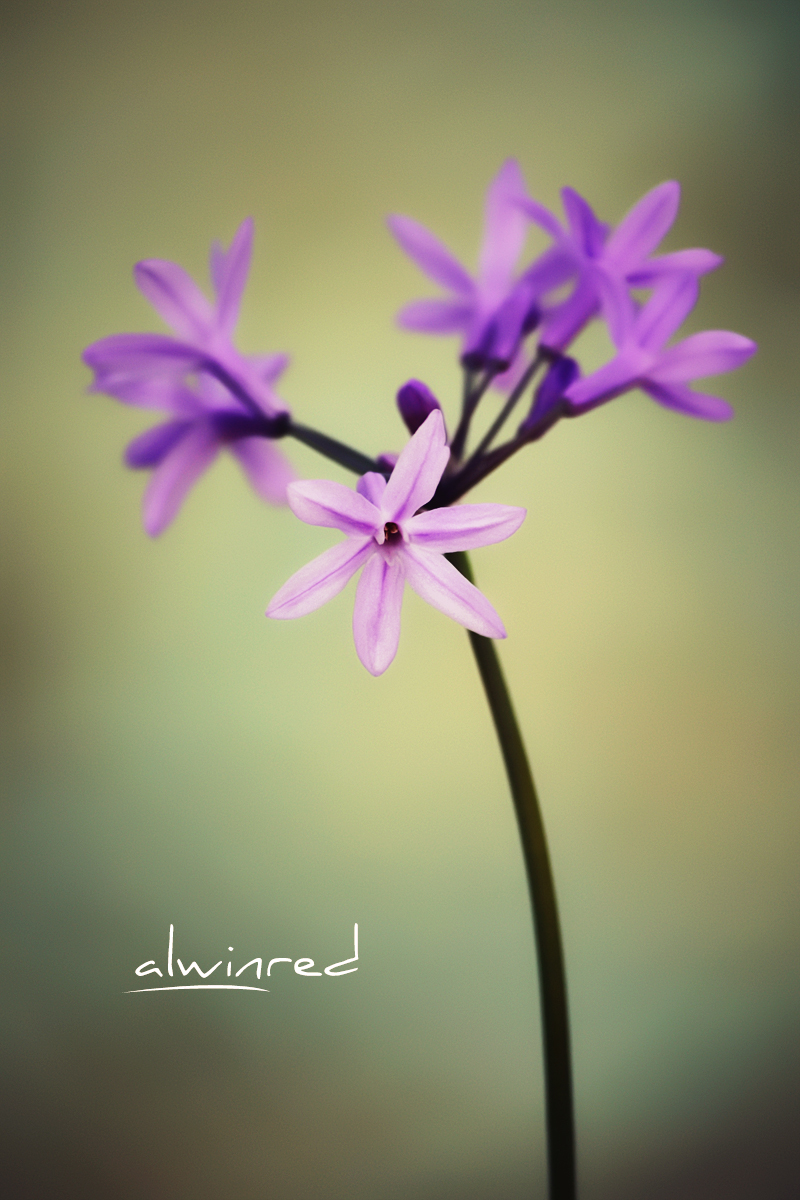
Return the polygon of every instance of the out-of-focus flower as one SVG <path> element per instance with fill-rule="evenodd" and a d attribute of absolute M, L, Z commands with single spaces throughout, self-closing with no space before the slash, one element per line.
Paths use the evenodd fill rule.
<path fill-rule="evenodd" d="M 449 297 L 416 301 L 402 309 L 397 318 L 399 324 L 406 329 L 435 334 L 461 334 L 463 340 L 462 361 L 468 368 L 508 368 L 517 353 L 521 336 L 535 325 L 538 315 L 530 288 L 517 289 L 516 265 L 525 241 L 527 230 L 522 204 L 526 196 L 525 182 L 517 162 L 510 158 L 503 165 L 489 187 L 486 200 L 484 235 L 477 274 L 474 279 L 439 240 L 424 227 L 408 217 L 396 215 L 388 217 L 388 226 L 401 247 L 432 280 L 449 291 Z"/>
<path fill-rule="evenodd" d="M 469 629 L 487 637 L 500 638 L 507 636 L 501 620 L 484 595 L 444 558 L 445 553 L 497 543 L 514 533 L 526 515 L 523 508 L 494 504 L 468 505 L 417 511 L 431 499 L 450 457 L 441 412 L 434 408 L 404 448 L 388 481 L 376 472 L 362 476 L 355 491 L 334 481 L 304 481 L 288 485 L 288 499 L 293 512 L 306 523 L 341 529 L 348 539 L 323 553 L 291 577 L 270 602 L 266 615 L 283 620 L 308 614 L 338 594 L 360 567 L 364 568 L 357 587 L 353 623 L 355 646 L 361 662 L 374 675 L 382 674 L 394 659 L 399 641 L 401 604 L 406 583 L 430 604 Z"/>
<path fill-rule="evenodd" d="M 143 525 L 152 537 L 162 532 L 177 513 L 190 487 L 212 462 L 221 447 L 227 446 L 238 460 L 255 490 L 270 503 L 286 503 L 286 485 L 296 477 L 289 463 L 270 441 L 289 412 L 272 387 L 289 362 L 288 355 L 243 356 L 231 341 L 252 253 L 253 224 L 250 218 L 241 224 L 227 252 L 217 243 L 212 246 L 210 264 L 215 293 L 213 305 L 180 265 L 163 260 L 145 260 L 133 268 L 137 286 L 178 337 L 153 334 L 125 334 L 108 337 L 89 346 L 82 357 L 96 375 L 90 390 L 105 393 L 131 405 L 169 412 L 171 419 L 137 437 L 126 449 L 126 462 L 130 467 L 154 469 L 143 499 Z"/>
<path fill-rule="evenodd" d="M 575 287 L 566 300 L 543 308 L 541 344 L 558 351 L 567 346 L 589 320 L 600 310 L 604 294 L 604 279 L 631 287 L 652 287 L 667 275 L 678 274 L 699 277 L 720 265 L 723 259 L 705 248 L 689 249 L 653 258 L 648 258 L 674 223 L 680 200 L 680 185 L 675 181 L 668 181 L 654 188 L 638 201 L 613 231 L 598 219 L 587 202 L 571 188 L 562 189 L 562 200 L 566 217 L 566 228 L 541 204 L 529 197 L 522 202 L 523 211 L 553 238 L 555 244 L 540 261 L 551 259 L 553 268 L 560 267 L 565 273 L 561 282 L 573 274 L 577 275 Z M 541 270 L 540 264 L 534 264 L 531 273 Z"/>
<path fill-rule="evenodd" d="M 608 286 L 604 299 L 611 335 L 619 352 L 610 362 L 588 376 L 577 380 L 567 387 L 565 395 L 573 414 L 588 410 L 634 387 L 639 387 L 660 404 L 688 415 L 718 421 L 728 420 L 734 410 L 721 398 L 697 392 L 687 386 L 690 381 L 730 371 L 742 365 L 757 349 L 756 343 L 736 333 L 725 331 L 706 331 L 689 336 L 670 347 L 664 345 L 694 306 L 700 288 L 694 274 L 666 275 L 657 285 L 649 301 L 638 311 L 626 290 Z"/>

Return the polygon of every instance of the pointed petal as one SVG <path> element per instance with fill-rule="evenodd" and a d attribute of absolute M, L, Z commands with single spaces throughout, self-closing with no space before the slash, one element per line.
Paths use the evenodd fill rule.
<path fill-rule="evenodd" d="M 226 254 L 215 246 L 212 251 L 211 266 L 212 276 L 217 296 L 217 319 L 219 331 L 228 336 L 232 334 L 238 318 L 241 297 L 246 283 L 251 259 L 254 225 L 252 218 L 247 218 L 240 225 Z"/>
<path fill-rule="evenodd" d="M 544 316 L 541 340 L 543 345 L 557 351 L 563 351 L 597 311 L 600 305 L 597 283 L 600 273 L 584 271 L 576 287 L 568 298 Z"/>
<path fill-rule="evenodd" d="M 405 446 L 389 480 L 383 497 L 382 508 L 387 521 L 403 522 L 432 498 L 451 455 L 447 446 L 442 413 L 437 409 L 430 414 Z"/>
<path fill-rule="evenodd" d="M 719 267 L 724 261 L 723 257 L 703 248 L 692 248 L 659 256 L 649 259 L 638 268 L 627 273 L 625 278 L 632 287 L 649 287 L 665 275 L 675 273 L 688 273 L 699 277 Z"/>
<path fill-rule="evenodd" d="M 690 336 L 663 352 L 657 363 L 648 373 L 648 378 L 664 384 L 685 383 L 695 379 L 719 374 L 736 369 L 749 359 L 757 348 L 756 343 L 745 337 L 728 331 L 705 331 Z"/>
<path fill-rule="evenodd" d="M 214 310 L 206 297 L 182 267 L 166 260 L 150 259 L 138 263 L 134 268 L 134 278 L 139 289 L 163 319 L 180 336 L 196 342 L 205 340 L 213 333 L 216 324 Z"/>
<path fill-rule="evenodd" d="M 594 259 L 601 256 L 607 233 L 607 227 L 599 221 L 587 201 L 571 188 L 566 187 L 561 190 L 562 201 L 573 239 L 586 257 Z"/>
<path fill-rule="evenodd" d="M 403 549 L 403 560 L 406 582 L 428 603 L 467 628 L 486 637 L 505 638 L 506 632 L 502 622 L 492 606 L 479 590 L 472 584 L 450 563 L 442 555 L 418 546 L 406 545 Z"/>
<path fill-rule="evenodd" d="M 653 362 L 653 356 L 642 352 L 635 346 L 622 352 L 615 358 L 595 372 L 576 381 L 566 389 L 565 395 L 572 405 L 581 408 L 589 404 L 593 405 L 612 398 L 633 387 Z"/>
<path fill-rule="evenodd" d="M 520 282 L 528 285 L 533 296 L 546 298 L 547 293 L 559 287 L 578 271 L 574 255 L 559 245 L 549 247 L 521 276 Z"/>
<path fill-rule="evenodd" d="M 315 610 L 340 593 L 354 574 L 377 549 L 372 538 L 348 538 L 317 557 L 294 574 L 272 598 L 265 614 L 273 619 L 291 619 L 305 615 Z"/>
<path fill-rule="evenodd" d="M 267 355 L 248 355 L 246 360 L 258 377 L 264 382 L 271 384 L 276 382 L 291 362 L 291 355 L 282 353 Z"/>
<path fill-rule="evenodd" d="M 264 499 L 270 503 L 278 505 L 287 504 L 287 486 L 297 479 L 297 475 L 287 459 L 270 440 L 259 437 L 246 437 L 230 442 L 227 447 L 238 460 L 254 490 Z"/>
<path fill-rule="evenodd" d="M 566 237 L 565 231 L 555 216 L 539 202 L 527 196 L 519 202 L 521 209 L 529 219 L 538 225 L 558 242 L 564 241 Z"/>
<path fill-rule="evenodd" d="M 633 338 L 637 314 L 637 308 L 624 281 L 604 269 L 596 269 L 586 281 L 594 287 L 601 304 L 604 317 L 607 323 L 609 334 L 615 346 L 619 348 L 628 345 Z"/>
<path fill-rule="evenodd" d="M 445 246 L 423 226 L 412 219 L 399 215 L 394 215 L 387 218 L 388 227 L 402 248 L 431 279 L 449 289 L 465 296 L 470 296 L 473 291 L 473 281 L 466 271 Z"/>
<path fill-rule="evenodd" d="M 489 545 L 506 539 L 520 527 L 526 515 L 526 510 L 518 507 L 490 503 L 461 505 L 424 511 L 406 520 L 404 529 L 411 543 L 442 554 Z"/>
<path fill-rule="evenodd" d="M 719 422 L 731 419 L 734 414 L 733 408 L 721 398 L 697 392 L 682 384 L 661 385 L 646 379 L 640 385 L 643 390 L 661 405 L 689 416 Z"/>
<path fill-rule="evenodd" d="M 289 486 L 287 494 L 289 504 L 294 514 L 307 523 L 325 527 L 337 528 L 352 536 L 364 536 L 373 537 L 381 530 L 384 523 L 380 511 L 361 494 L 346 486 L 337 482 L 322 480 L 306 480 L 293 483 Z"/>
<path fill-rule="evenodd" d="M 168 377 L 140 378 L 125 376 L 105 376 L 88 390 L 95 392 L 102 392 L 130 405 L 170 412 L 177 416 L 194 417 L 203 414 L 204 406 L 198 394 L 194 392 L 180 380 Z"/>
<path fill-rule="evenodd" d="M 165 335 L 151 334 L 120 334 L 101 339 L 87 347 L 82 356 L 84 363 L 96 372 L 99 381 L 120 376 L 141 375 L 169 372 L 178 378 L 187 371 L 198 367 L 204 358 L 203 352 L 194 346 Z"/>
<path fill-rule="evenodd" d="M 435 334 L 447 334 L 465 331 L 474 317 L 475 307 L 473 303 L 466 302 L 429 299 L 414 302 L 404 307 L 398 314 L 396 320 L 401 327 L 413 331 Z"/>
<path fill-rule="evenodd" d="M 377 552 L 367 563 L 358 582 L 353 617 L 353 631 L 356 648 L 360 661 L 374 676 L 382 674 L 394 659 L 399 641 L 401 608 L 405 581 L 400 554 L 389 558 Z"/>
<path fill-rule="evenodd" d="M 143 524 L 147 533 L 154 537 L 160 534 L 176 516 L 190 488 L 216 457 L 220 445 L 206 422 L 197 422 L 173 448 L 154 471 L 143 496 Z"/>
<path fill-rule="evenodd" d="M 525 182 L 516 159 L 508 158 L 489 186 L 486 199 L 484 235 L 480 257 L 479 270 L 480 289 L 485 303 L 492 305 L 501 300 L 511 284 L 516 264 L 525 242 L 527 231 L 526 217 L 520 205 L 526 194 Z"/>
<path fill-rule="evenodd" d="M 699 294 L 699 285 L 696 277 L 688 274 L 667 277 L 658 284 L 653 294 L 639 314 L 635 323 L 635 338 L 641 347 L 652 352 L 658 351 L 682 322 L 695 305 Z"/>
<path fill-rule="evenodd" d="M 156 467 L 190 429 L 191 422 L 179 420 L 160 424 L 145 431 L 128 444 L 124 457 L 125 464 L 134 469 Z"/>
<path fill-rule="evenodd" d="M 385 492 L 387 481 L 383 475 L 377 472 L 369 472 L 359 478 L 356 488 L 357 492 L 378 508 L 381 507 L 383 496 Z"/>
<path fill-rule="evenodd" d="M 651 190 L 628 212 L 609 238 L 606 249 L 607 260 L 614 263 L 618 269 L 625 271 L 635 268 L 652 252 L 673 224 L 678 210 L 680 199 L 680 187 L 677 182 L 668 181 Z"/>

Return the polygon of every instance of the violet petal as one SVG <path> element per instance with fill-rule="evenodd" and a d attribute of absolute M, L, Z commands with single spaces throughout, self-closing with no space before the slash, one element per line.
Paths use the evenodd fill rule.
<path fill-rule="evenodd" d="M 502 622 L 492 606 L 478 589 L 441 555 L 419 546 L 406 545 L 403 552 L 403 559 L 406 581 L 421 598 L 468 629 L 487 637 L 503 638 L 507 635 Z"/>
<path fill-rule="evenodd" d="M 648 377 L 661 384 L 685 383 L 691 380 L 719 374 L 736 369 L 749 359 L 758 347 L 753 341 L 736 333 L 725 331 L 705 331 L 690 336 L 663 352 L 657 363 L 648 373 Z"/>
<path fill-rule="evenodd" d="M 353 631 L 355 644 L 359 659 L 372 675 L 377 676 L 385 671 L 396 655 L 400 633 L 400 619 L 405 580 L 401 555 L 395 555 L 390 559 L 377 552 L 366 564 L 358 582 L 353 615 Z"/>
<path fill-rule="evenodd" d="M 135 469 L 156 467 L 192 427 L 192 422 L 183 420 L 175 420 L 158 425 L 147 430 L 130 442 L 125 450 L 124 461 L 130 467 Z"/>
<path fill-rule="evenodd" d="M 474 303 L 435 299 L 427 299 L 413 302 L 401 309 L 396 318 L 398 325 L 408 330 L 436 334 L 447 334 L 461 332 L 468 326 L 474 315 Z"/>
<path fill-rule="evenodd" d="M 449 289 L 465 296 L 470 296 L 474 289 L 472 280 L 465 270 L 445 246 L 423 226 L 410 218 L 399 215 L 394 215 L 387 218 L 388 227 L 402 248 L 431 279 Z"/>
<path fill-rule="evenodd" d="M 214 311 L 209 301 L 185 270 L 177 264 L 166 260 L 151 259 L 137 263 L 134 269 L 134 278 L 139 289 L 163 319 L 179 336 L 195 341 L 206 341 L 212 334 L 216 324 Z"/>
<path fill-rule="evenodd" d="M 338 482 L 322 480 L 303 480 L 290 484 L 287 493 L 289 505 L 296 516 L 307 523 L 324 527 L 337 528 L 350 535 L 359 537 L 376 535 L 384 524 L 379 510 L 361 494 Z"/>
<path fill-rule="evenodd" d="M 519 203 L 525 196 L 525 182 L 517 161 L 509 157 L 504 163 L 491 183 L 487 192 L 485 211 L 485 227 L 478 274 L 482 296 L 486 303 L 492 305 L 501 301 L 511 283 L 516 264 L 526 239 L 527 223 Z"/>
<path fill-rule="evenodd" d="M 219 329 L 226 337 L 231 337 L 238 318 L 241 299 L 247 279 L 251 260 L 254 226 L 252 218 L 246 218 L 238 228 L 227 253 L 212 253 L 212 272 L 217 298 L 217 320 Z"/>
<path fill-rule="evenodd" d="M 662 385 L 650 380 L 645 380 L 640 385 L 646 393 L 663 406 L 688 416 L 719 422 L 729 420 L 734 414 L 733 407 L 721 398 L 697 392 L 683 384 Z"/>
<path fill-rule="evenodd" d="M 525 508 L 491 503 L 458 505 L 421 512 L 406 520 L 404 527 L 412 544 L 440 553 L 447 553 L 494 544 L 509 537 L 519 528 L 526 516 Z"/>
<path fill-rule="evenodd" d="M 381 507 L 387 481 L 383 475 L 377 472 L 369 472 L 360 477 L 356 485 L 356 491 L 377 507 Z"/>
<path fill-rule="evenodd" d="M 430 500 L 449 461 L 450 453 L 446 443 L 443 417 L 438 408 L 431 413 L 403 449 L 387 485 L 381 505 L 387 521 L 401 522 Z"/>
<path fill-rule="evenodd" d="M 276 505 L 287 505 L 287 486 L 298 478 L 296 473 L 282 452 L 270 440 L 259 437 L 246 437 L 230 442 L 227 447 L 237 459 L 254 490 L 265 500 Z"/>
<path fill-rule="evenodd" d="M 147 533 L 154 537 L 161 533 L 176 516 L 190 488 L 216 457 L 219 447 L 211 429 L 203 422 L 196 422 L 193 427 L 172 449 L 155 469 L 146 488 L 143 499 L 143 524 Z"/>
<path fill-rule="evenodd" d="M 658 283 L 654 292 L 636 319 L 636 340 L 643 349 L 654 351 L 659 350 L 693 308 L 699 295 L 699 285 L 696 276 L 686 274 L 667 277 Z"/>
<path fill-rule="evenodd" d="M 370 538 L 349 538 L 327 550 L 297 571 L 271 599 L 265 615 L 275 619 L 291 619 L 305 615 L 317 609 L 340 593 L 355 573 L 377 549 L 374 539 Z"/>
<path fill-rule="evenodd" d="M 607 258 L 620 265 L 636 265 L 654 250 L 674 223 L 680 201 L 680 185 L 674 181 L 668 181 L 654 188 L 638 201 L 622 220 L 610 236 L 606 248 Z"/>

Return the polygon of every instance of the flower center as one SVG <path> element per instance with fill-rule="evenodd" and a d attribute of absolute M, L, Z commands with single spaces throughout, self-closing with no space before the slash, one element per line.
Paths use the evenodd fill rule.
<path fill-rule="evenodd" d="M 385 524 L 384 528 L 385 544 L 396 544 L 402 541 L 402 535 L 397 523 L 389 521 Z"/>

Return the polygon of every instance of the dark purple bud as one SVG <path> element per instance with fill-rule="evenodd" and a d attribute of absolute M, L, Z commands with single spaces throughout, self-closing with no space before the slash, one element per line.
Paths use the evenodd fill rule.
<path fill-rule="evenodd" d="M 528 416 L 519 427 L 518 433 L 522 435 L 532 433 L 540 423 L 544 422 L 548 416 L 564 397 L 564 393 L 580 374 L 579 366 L 575 360 L 567 356 L 559 356 L 550 366 L 541 383 L 535 393 L 534 402 Z"/>
<path fill-rule="evenodd" d="M 522 329 L 522 337 L 534 331 L 540 323 L 541 315 L 539 307 L 533 302 L 529 308 L 523 320 Z"/>
<path fill-rule="evenodd" d="M 377 458 L 376 462 L 382 472 L 388 477 L 393 470 L 399 457 L 397 453 L 389 452 L 380 454 Z"/>
<path fill-rule="evenodd" d="M 437 399 L 425 384 L 416 380 L 411 380 L 400 388 L 397 394 L 397 404 L 401 415 L 409 431 L 413 435 L 428 417 L 433 410 L 442 408 Z"/>

